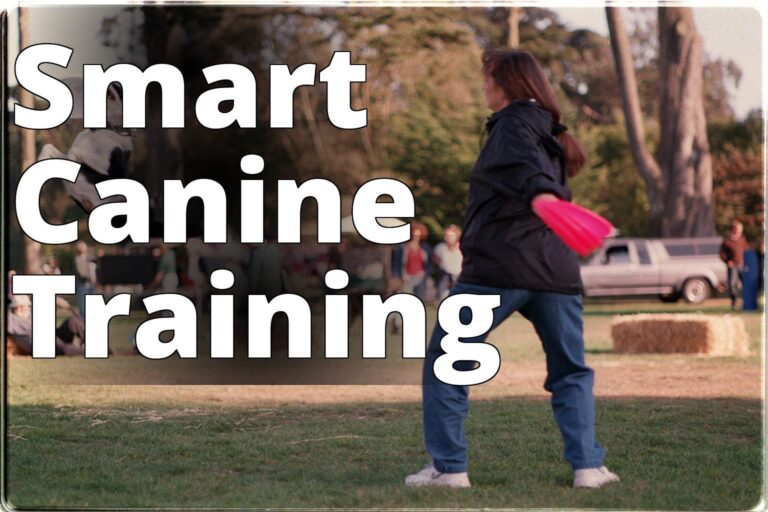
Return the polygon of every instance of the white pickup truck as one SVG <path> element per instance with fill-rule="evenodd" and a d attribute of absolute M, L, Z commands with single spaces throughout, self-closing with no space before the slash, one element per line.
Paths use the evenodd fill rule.
<path fill-rule="evenodd" d="M 664 301 L 674 302 L 681 298 L 691 303 L 701 303 L 727 284 L 727 266 L 719 259 L 720 238 L 656 239 L 616 238 L 607 240 L 604 246 L 582 264 L 581 271 L 584 288 L 584 295 L 592 297 L 607 296 L 657 295 Z"/>

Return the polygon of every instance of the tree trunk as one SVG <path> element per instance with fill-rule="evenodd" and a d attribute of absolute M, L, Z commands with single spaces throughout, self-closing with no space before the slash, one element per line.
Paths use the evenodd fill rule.
<path fill-rule="evenodd" d="M 662 228 L 662 236 L 709 236 L 715 234 L 712 206 L 712 165 L 707 136 L 703 99 L 702 39 L 694 24 L 692 9 L 679 7 L 663 7 L 658 10 L 660 51 L 659 60 L 661 79 L 661 109 L 660 116 L 661 134 L 658 158 L 664 176 L 665 188 L 665 213 Z"/>
<path fill-rule="evenodd" d="M 702 39 L 695 29 L 691 8 L 660 7 L 658 11 L 659 22 L 661 107 L 659 116 L 661 129 L 657 160 L 651 156 L 644 143 L 644 132 L 634 69 L 627 35 L 623 27 L 618 9 L 607 6 L 606 10 L 612 48 L 621 90 L 628 137 L 634 160 L 645 182 L 651 210 L 651 233 L 657 236 L 710 236 L 715 234 L 712 205 L 712 166 L 707 137 L 703 98 Z"/>
<path fill-rule="evenodd" d="M 606 11 L 611 43 L 621 94 L 626 128 L 632 155 L 645 184 L 650 206 L 651 224 L 651 233 L 656 236 L 661 235 L 665 205 L 664 200 L 662 170 L 645 145 L 645 133 L 635 71 L 628 37 L 623 26 L 619 8 L 607 7 Z"/>
<path fill-rule="evenodd" d="M 518 7 L 509 7 L 508 20 L 508 48 L 518 48 L 520 43 L 519 38 L 519 23 L 522 16 L 522 8 Z"/>
<path fill-rule="evenodd" d="M 42 274 L 41 261 L 41 244 L 25 235 L 24 236 L 24 270 L 26 274 Z M 36 144 L 36 131 L 19 127 L 21 134 L 21 160 L 22 170 L 25 171 L 35 163 L 37 155 Z M 19 7 L 19 52 L 30 45 L 29 28 L 29 14 L 27 8 Z M 19 86 L 19 102 L 23 107 L 34 108 L 34 99 L 31 93 Z"/>
<path fill-rule="evenodd" d="M 159 207 L 154 213 L 158 222 L 162 217 L 162 201 L 163 179 L 179 179 L 183 177 L 183 159 L 179 147 L 179 130 L 162 128 L 162 96 L 159 87 L 149 87 L 147 93 L 147 119 L 146 130 L 147 172 L 144 183 L 152 199 L 159 202 Z M 159 63 L 169 63 L 181 69 L 182 63 L 179 21 L 174 18 L 172 9 L 150 6 L 141 8 L 144 16 L 143 41 L 146 51 L 147 67 Z"/>
<path fill-rule="evenodd" d="M 326 148 L 321 135 L 319 127 L 316 120 L 314 109 L 310 101 L 309 94 L 306 87 L 299 88 L 300 105 L 303 115 L 307 122 L 307 126 L 310 133 L 319 162 L 321 171 L 325 177 L 330 175 L 329 159 L 326 153 Z"/>

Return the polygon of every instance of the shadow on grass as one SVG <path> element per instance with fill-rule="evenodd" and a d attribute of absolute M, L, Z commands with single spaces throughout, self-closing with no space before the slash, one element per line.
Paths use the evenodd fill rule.
<path fill-rule="evenodd" d="M 625 298 L 617 297 L 610 298 L 584 298 L 585 316 L 606 316 L 648 313 L 694 313 L 717 314 L 758 315 L 762 315 L 764 311 L 762 305 L 755 311 L 732 310 L 728 301 L 723 299 L 712 299 L 700 304 L 690 304 L 682 301 L 675 303 L 666 303 L 656 300 L 640 300 L 636 297 Z"/>
<path fill-rule="evenodd" d="M 52 508 L 221 507 L 509 507 L 704 510 L 749 509 L 759 501 L 761 490 L 761 402 L 757 400 L 723 399 L 709 400 L 632 398 L 598 400 L 597 433 L 608 454 L 607 463 L 623 480 L 597 491 L 572 490 L 570 466 L 562 459 L 560 438 L 547 400 L 517 397 L 473 402 L 466 429 L 471 446 L 470 474 L 472 490 L 410 489 L 402 485 L 403 476 L 421 468 L 425 461 L 419 404 L 348 404 L 332 406 L 291 406 L 256 409 L 149 404 L 103 408 L 17 406 L 8 408 L 7 496 L 14 507 Z"/>
<path fill-rule="evenodd" d="M 708 308 L 706 307 L 694 307 L 690 306 L 686 307 L 634 308 L 619 309 L 621 308 L 600 310 L 601 309 L 586 309 L 584 315 L 587 316 L 609 316 L 639 314 L 650 314 L 685 313 L 689 314 L 694 313 L 715 314 L 762 315 L 764 311 L 734 311 L 729 308 L 715 307 Z"/>
<path fill-rule="evenodd" d="M 584 350 L 588 354 L 613 354 L 615 353 L 613 349 L 611 348 L 590 348 Z"/>

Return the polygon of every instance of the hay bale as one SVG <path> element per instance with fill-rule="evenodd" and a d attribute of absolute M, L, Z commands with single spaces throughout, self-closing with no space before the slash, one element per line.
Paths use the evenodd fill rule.
<path fill-rule="evenodd" d="M 16 356 L 24 355 L 23 353 L 11 336 L 9 335 L 6 342 L 6 357 L 9 358 L 18 357 Z"/>
<path fill-rule="evenodd" d="M 611 326 L 614 352 L 621 353 L 691 353 L 715 355 L 747 355 L 749 351 L 749 340 L 743 320 L 739 317 L 730 315 L 718 316 L 698 314 L 636 314 L 616 317 Z"/>

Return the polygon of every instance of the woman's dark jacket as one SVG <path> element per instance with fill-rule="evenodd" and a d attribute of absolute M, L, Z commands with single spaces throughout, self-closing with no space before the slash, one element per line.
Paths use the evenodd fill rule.
<path fill-rule="evenodd" d="M 579 258 L 531 210 L 531 200 L 540 193 L 552 193 L 563 199 L 570 200 L 571 196 L 566 183 L 566 173 L 561 161 L 563 147 L 553 134 L 555 127 L 551 114 L 533 100 L 520 100 L 491 115 L 486 126 L 487 140 L 470 174 L 469 202 L 460 243 L 464 258 L 462 272 L 458 281 L 502 288 L 516 288 L 572 294 L 582 293 Z"/>

